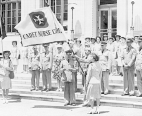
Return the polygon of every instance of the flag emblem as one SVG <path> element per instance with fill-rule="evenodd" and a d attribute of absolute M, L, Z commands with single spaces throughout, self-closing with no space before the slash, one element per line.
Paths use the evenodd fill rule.
<path fill-rule="evenodd" d="M 47 21 L 47 17 L 46 19 L 44 12 L 40 11 L 38 12 L 33 12 L 29 14 L 31 19 L 33 23 L 36 28 L 47 28 L 49 25 Z"/>

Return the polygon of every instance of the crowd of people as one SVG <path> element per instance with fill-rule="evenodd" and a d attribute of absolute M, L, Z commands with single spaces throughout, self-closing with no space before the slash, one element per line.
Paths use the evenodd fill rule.
<path fill-rule="evenodd" d="M 75 38 L 66 42 L 46 43 L 40 46 L 39 45 L 27 47 L 23 47 L 19 50 L 17 46 L 17 42 L 15 41 L 11 42 L 13 46 L 10 52 L 4 52 L 4 58 L 9 59 L 10 57 L 11 64 L 6 63 L 6 67 L 2 62 L 0 66 L 5 67 L 5 71 L 12 70 L 12 69 L 17 73 L 18 59 L 21 59 L 23 64 L 23 73 L 27 73 L 30 72 L 32 76 L 31 79 L 31 91 L 39 91 L 39 85 L 40 73 L 42 73 L 42 91 L 49 92 L 52 88 L 52 78 L 57 80 L 58 86 L 57 91 L 63 91 L 63 84 L 64 86 L 64 91 L 65 105 L 75 105 L 75 93 L 77 90 L 77 81 L 78 75 L 82 75 L 82 87 L 83 85 L 82 91 L 85 95 L 84 106 L 90 102 L 92 109 L 90 113 L 94 113 L 98 113 L 98 110 L 101 94 L 107 95 L 109 92 L 109 75 L 115 75 L 115 76 L 119 75 L 124 77 L 124 90 L 122 95 L 128 95 L 133 96 L 135 95 L 134 80 L 134 76 L 137 75 L 138 97 L 142 97 L 142 59 L 141 61 L 142 55 L 142 36 L 136 36 L 133 38 L 129 38 L 121 37 L 119 34 L 114 37 L 109 37 L 105 34 L 102 38 L 100 37 L 92 38 L 86 37 L 84 44 L 79 38 Z M 6 96 L 8 91 L 11 87 L 11 83 L 8 79 L 3 81 L 7 86 L 2 85 L 3 95 Z M 97 106 L 95 112 L 94 112 L 93 108 L 95 99 L 97 102 Z M 8 75 L 6 71 L 6 73 L 6 78 Z M 8 53 L 8 55 L 5 54 Z"/>

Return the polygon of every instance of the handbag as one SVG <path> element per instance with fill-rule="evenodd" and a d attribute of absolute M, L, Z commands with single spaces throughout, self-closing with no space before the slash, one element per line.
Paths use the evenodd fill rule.
<path fill-rule="evenodd" d="M 18 56 L 18 59 L 22 58 L 21 57 L 20 53 Z"/>
<path fill-rule="evenodd" d="M 14 72 L 12 71 L 8 71 L 10 72 L 9 77 L 10 79 L 14 79 Z"/>
<path fill-rule="evenodd" d="M 10 79 L 14 79 L 14 71 L 8 71 L 10 72 L 9 77 Z M 9 68 L 10 66 L 11 59 L 9 62 Z"/>

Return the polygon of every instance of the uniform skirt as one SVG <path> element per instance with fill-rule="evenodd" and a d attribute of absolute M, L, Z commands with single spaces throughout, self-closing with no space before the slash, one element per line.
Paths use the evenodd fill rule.
<path fill-rule="evenodd" d="M 18 59 L 16 58 L 11 58 L 12 64 L 14 65 L 18 65 Z"/>
<path fill-rule="evenodd" d="M 87 91 L 86 99 L 89 101 L 90 100 L 96 100 L 96 99 L 101 97 L 101 85 L 99 84 L 89 84 Z"/>
<path fill-rule="evenodd" d="M 11 89 L 12 87 L 11 80 L 8 76 L 4 76 L 1 78 L 3 78 L 1 82 L 1 89 Z"/>

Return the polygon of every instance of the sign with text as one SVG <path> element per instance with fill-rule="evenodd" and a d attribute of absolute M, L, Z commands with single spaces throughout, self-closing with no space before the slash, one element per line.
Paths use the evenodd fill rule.
<path fill-rule="evenodd" d="M 27 15 L 25 19 L 20 22 L 20 23 L 16 25 L 15 29 L 17 29 L 21 36 L 22 40 L 23 47 L 24 46 L 36 45 L 39 44 L 48 43 L 62 41 L 66 41 L 66 39 L 63 27 L 61 25 L 56 18 L 50 7 L 46 7 L 39 9 L 35 10 Z"/>

